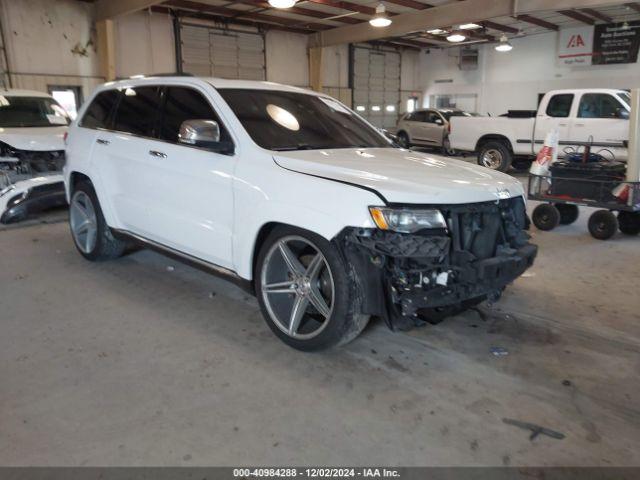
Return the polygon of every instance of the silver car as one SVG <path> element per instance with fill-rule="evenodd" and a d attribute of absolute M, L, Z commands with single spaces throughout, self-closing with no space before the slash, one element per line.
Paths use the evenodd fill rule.
<path fill-rule="evenodd" d="M 473 116 L 470 113 L 456 109 L 425 109 L 407 113 L 402 116 L 398 122 L 396 129 L 396 133 L 398 142 L 402 147 L 407 148 L 414 146 L 425 146 L 441 148 L 444 153 L 449 155 L 454 153 L 450 146 L 449 140 L 450 124 L 449 119 L 453 116 Z"/>

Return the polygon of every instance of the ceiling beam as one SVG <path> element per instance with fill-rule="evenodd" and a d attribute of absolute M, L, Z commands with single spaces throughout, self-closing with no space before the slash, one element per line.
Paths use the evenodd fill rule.
<path fill-rule="evenodd" d="M 625 6 L 636 11 L 636 12 L 640 13 L 640 4 L 633 2 L 629 2 L 631 3 L 626 3 Z"/>
<path fill-rule="evenodd" d="M 559 13 L 563 15 L 573 19 L 589 25 L 594 25 L 596 20 L 582 13 L 572 10 L 560 10 L 556 13 Z"/>
<path fill-rule="evenodd" d="M 585 8 L 581 9 L 581 11 L 586 14 L 599 20 L 601 20 L 608 23 L 612 23 L 613 19 L 610 17 L 594 9 L 590 8 Z"/>
<path fill-rule="evenodd" d="M 285 10 L 286 12 L 300 15 L 329 20 L 337 22 L 353 24 L 360 23 L 362 21 L 348 16 L 338 17 L 337 16 L 316 10 L 294 6 Z M 251 5 L 264 9 L 272 9 L 267 0 L 234 0 L 234 3 L 239 3 Z"/>
<path fill-rule="evenodd" d="M 320 4 L 334 8 L 360 13 L 368 15 L 375 15 L 375 8 L 370 7 L 365 5 L 355 4 L 347 1 L 331 0 L 309 0 L 310 3 Z"/>
<path fill-rule="evenodd" d="M 386 3 L 390 3 L 418 10 L 422 10 L 433 7 L 433 5 L 423 3 L 413 0 L 386 0 Z"/>
<path fill-rule="evenodd" d="M 205 4 L 190 0 L 171 0 L 163 2 L 165 6 L 191 10 L 198 12 L 210 13 L 216 15 L 225 17 L 254 20 L 261 23 L 272 24 L 295 27 L 308 26 L 310 30 L 318 31 L 332 28 L 328 25 L 302 21 L 302 20 L 276 16 L 259 13 L 236 10 Z"/>
<path fill-rule="evenodd" d="M 517 18 L 517 20 L 552 30 L 557 31 L 559 30 L 559 26 L 550 22 L 534 17 L 530 15 L 518 15 L 513 18 Z"/>
<path fill-rule="evenodd" d="M 486 28 L 495 30 L 500 31 L 506 33 L 511 33 L 515 34 L 520 33 L 518 29 L 513 27 L 500 24 L 492 21 L 487 20 L 478 23 Z"/>
<path fill-rule="evenodd" d="M 95 4 L 95 20 L 100 20 L 109 19 L 128 14 L 151 7 L 158 4 L 162 3 L 162 0 L 98 0 Z"/>

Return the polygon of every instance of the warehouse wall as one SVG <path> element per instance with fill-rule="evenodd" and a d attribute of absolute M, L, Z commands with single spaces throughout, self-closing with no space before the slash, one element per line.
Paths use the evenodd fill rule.
<path fill-rule="evenodd" d="M 477 94 L 477 111 L 497 115 L 505 112 L 509 109 L 533 109 L 537 107 L 538 94 L 554 89 L 571 88 L 630 88 L 640 86 L 640 68 L 639 64 L 580 67 L 566 67 L 557 65 L 556 60 L 557 33 L 553 32 L 512 40 L 515 49 L 507 53 L 496 52 L 492 45 L 480 46 L 479 70 L 464 72 L 458 69 L 457 49 L 433 50 L 428 54 L 424 53 L 420 56 L 421 83 L 424 87 L 424 103 L 427 103 L 429 96 L 439 94 Z"/>
<path fill-rule="evenodd" d="M 98 84 L 103 82 L 98 73 L 98 65 L 95 47 L 95 32 L 91 19 L 91 4 L 74 0 L 58 0 L 54 2 L 49 0 L 1 0 L 0 5 L 0 18 L 3 27 L 12 87 L 47 91 L 49 85 L 62 85 L 79 86 L 83 88 L 85 96 Z"/>

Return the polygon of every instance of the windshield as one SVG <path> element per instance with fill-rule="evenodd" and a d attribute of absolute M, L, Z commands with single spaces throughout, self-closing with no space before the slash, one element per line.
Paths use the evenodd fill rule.
<path fill-rule="evenodd" d="M 280 151 L 290 150 L 379 147 L 392 147 L 391 143 L 354 113 L 333 99 L 308 94 L 279 91 L 240 89 L 219 89 L 219 93 L 229 105 L 251 137 L 258 145 L 266 149 Z"/>
<path fill-rule="evenodd" d="M 630 106 L 631 102 L 631 97 L 629 93 L 625 92 L 618 92 L 618 96 L 625 102 L 627 107 Z"/>
<path fill-rule="evenodd" d="M 40 127 L 65 126 L 69 124 L 69 119 L 67 114 L 62 107 L 51 98 L 43 97 L 7 96 L 0 95 L 0 127 L 6 128 L 29 127 Z"/>

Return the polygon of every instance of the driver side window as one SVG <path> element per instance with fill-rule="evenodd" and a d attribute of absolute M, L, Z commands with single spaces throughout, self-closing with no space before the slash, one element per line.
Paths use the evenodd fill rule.
<path fill-rule="evenodd" d="M 166 88 L 164 105 L 160 130 L 160 139 L 174 143 L 178 143 L 178 133 L 183 122 L 187 120 L 212 120 L 217 122 L 220 128 L 220 137 L 221 141 L 231 141 L 230 136 L 208 101 L 201 93 L 194 89 L 186 87 L 176 87 L 170 86 Z"/>

